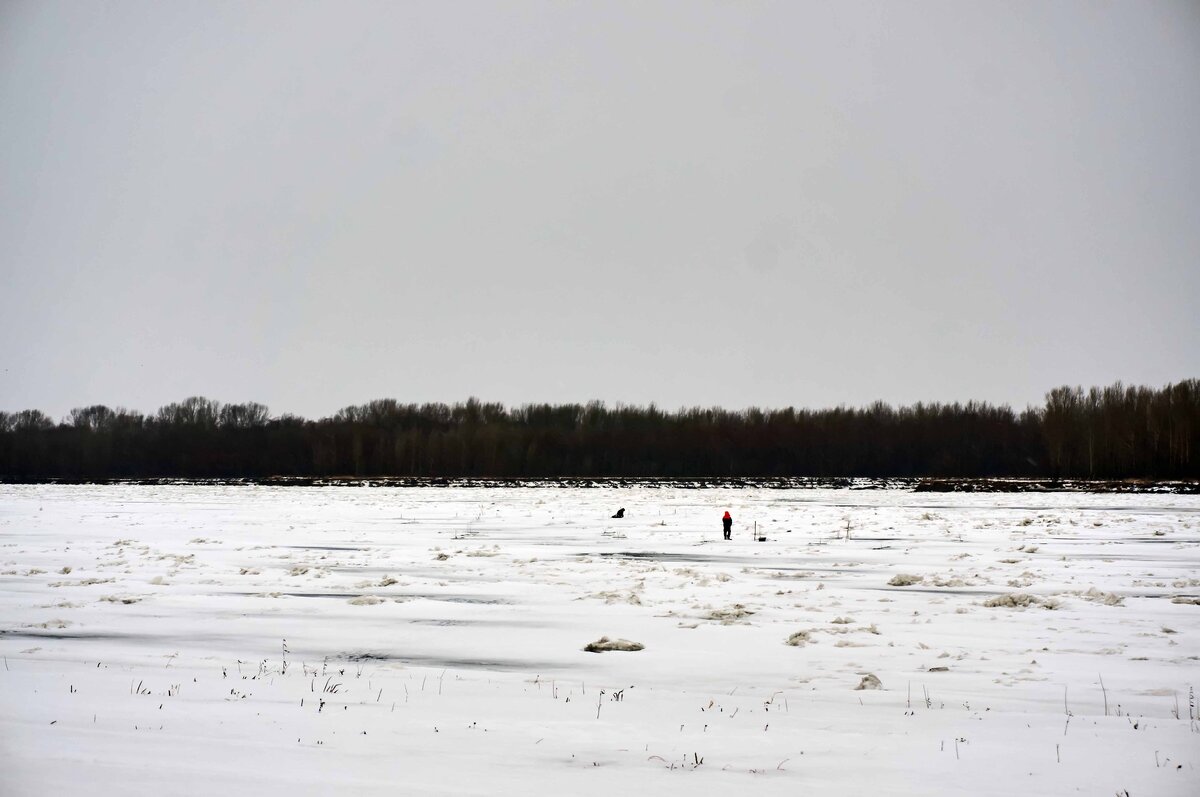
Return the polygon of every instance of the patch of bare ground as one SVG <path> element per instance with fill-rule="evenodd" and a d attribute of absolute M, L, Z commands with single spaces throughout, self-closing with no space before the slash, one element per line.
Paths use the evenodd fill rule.
<path fill-rule="evenodd" d="M 623 639 L 611 639 L 606 636 L 603 636 L 594 642 L 588 643 L 582 650 L 595 653 L 615 651 L 626 652 L 634 652 L 643 650 L 645 646 L 641 643 L 635 642 Z"/>
<path fill-rule="evenodd" d="M 991 598 L 983 602 L 983 606 L 991 608 L 1019 608 L 1038 607 L 1051 610 L 1061 607 L 1061 601 L 1054 598 L 1044 598 L 1024 593 L 1010 593 Z"/>

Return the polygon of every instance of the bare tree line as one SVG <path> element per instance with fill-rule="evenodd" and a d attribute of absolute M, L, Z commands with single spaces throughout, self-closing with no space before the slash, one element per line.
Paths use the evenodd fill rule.
<path fill-rule="evenodd" d="M 1116 384 L 1102 388 L 1059 387 L 1048 392 L 1044 406 L 1018 411 L 981 402 L 918 404 L 896 408 L 880 401 L 863 408 L 744 410 L 686 408 L 671 412 L 654 407 L 583 404 L 531 404 L 513 408 L 472 399 L 460 404 L 404 404 L 388 398 L 348 407 L 316 422 L 292 415 L 272 416 L 266 406 L 254 402 L 226 404 L 197 396 L 164 406 L 152 415 L 99 405 L 74 409 L 58 423 L 37 409 L 0 414 L 0 478 L 11 480 L 42 478 L 98 479 L 152 477 L 374 476 L 474 477 L 603 476 L 1018 476 L 1088 478 L 1200 478 L 1200 380 L 1191 379 L 1157 388 Z"/>

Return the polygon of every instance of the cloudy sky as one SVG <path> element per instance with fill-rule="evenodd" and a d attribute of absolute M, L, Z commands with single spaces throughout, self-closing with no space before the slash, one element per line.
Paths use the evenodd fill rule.
<path fill-rule="evenodd" d="M 146 411 L 193 394 L 318 417 L 366 400 L 618 401 L 664 405 L 797 406 L 981 399 L 1023 407 L 1057 384 L 1161 383 L 1200 376 L 1200 10 L 1198 2 L 635 3 L 2 2 L 0 21 L 0 409 L 40 408 L 57 417 L 73 407 L 102 402 Z"/>

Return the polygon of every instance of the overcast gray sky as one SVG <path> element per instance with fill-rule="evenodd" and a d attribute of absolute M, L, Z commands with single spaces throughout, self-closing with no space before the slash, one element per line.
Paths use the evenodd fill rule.
<path fill-rule="evenodd" d="M 1155 386 L 1200 374 L 1200 2 L 661 3 L 0 2 L 0 409 L 40 408 L 55 415 L 96 402 L 148 411 L 193 394 L 318 417 L 367 399 L 625 402 L 738 407 L 981 399 L 1023 407 L 1057 384 L 1147 383 Z"/>

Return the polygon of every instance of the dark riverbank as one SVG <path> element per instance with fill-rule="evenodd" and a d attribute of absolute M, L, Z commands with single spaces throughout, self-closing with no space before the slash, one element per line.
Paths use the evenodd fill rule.
<path fill-rule="evenodd" d="M 664 478 L 641 477 L 453 478 L 421 477 L 303 477 L 289 476 L 197 479 L 181 478 L 85 479 L 55 478 L 17 478 L 0 476 L 0 484 L 57 485 L 157 485 L 419 488 L 540 488 L 651 489 L 675 488 L 690 489 L 808 489 L 897 490 L 920 492 L 1038 493 L 1043 492 L 1200 494 L 1200 481 L 1160 480 L 1108 480 L 993 478 L 872 478 L 740 477 Z"/>

